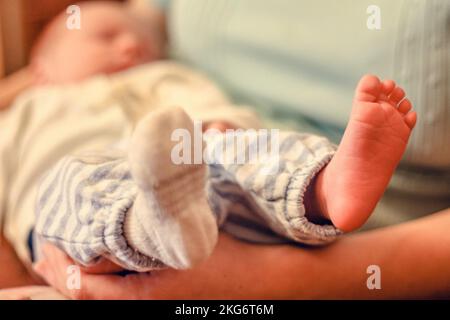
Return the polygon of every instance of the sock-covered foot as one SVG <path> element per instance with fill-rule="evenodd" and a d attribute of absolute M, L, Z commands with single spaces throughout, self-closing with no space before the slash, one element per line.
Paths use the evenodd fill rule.
<path fill-rule="evenodd" d="M 346 231 L 351 231 L 363 225 L 370 215 L 384 192 L 396 167 L 404 152 L 411 132 L 416 122 L 417 116 L 415 112 L 410 112 L 412 106 L 410 101 L 405 98 L 405 92 L 391 80 L 381 82 L 377 77 L 369 75 L 361 79 L 356 89 L 351 116 L 343 138 L 334 157 L 328 165 L 319 175 L 316 181 L 316 188 L 318 204 L 324 216 L 330 219 L 337 228 Z"/>
<path fill-rule="evenodd" d="M 179 269 L 189 268 L 207 258 L 212 252 L 217 241 L 218 231 L 216 220 L 208 204 L 205 190 L 206 168 L 205 164 L 175 164 L 171 157 L 174 146 L 180 143 L 172 140 L 172 133 L 178 129 L 190 135 L 189 140 L 190 150 L 184 150 L 193 156 L 193 122 L 182 108 L 168 108 L 151 113 L 140 121 L 132 137 L 129 150 L 129 160 L 132 175 L 140 190 L 132 208 L 128 213 L 125 224 L 125 236 L 130 244 L 137 250 L 144 254 L 158 259 L 168 266 Z"/>

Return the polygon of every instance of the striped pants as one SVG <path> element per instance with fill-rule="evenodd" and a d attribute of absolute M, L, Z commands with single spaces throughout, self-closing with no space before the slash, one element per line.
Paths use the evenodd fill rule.
<path fill-rule="evenodd" d="M 307 220 L 303 199 L 307 188 L 314 177 L 331 159 L 335 151 L 336 147 L 323 137 L 293 132 L 281 132 L 277 135 L 278 143 L 278 152 L 261 161 L 238 163 L 221 159 L 213 159 L 207 165 L 208 173 L 205 185 L 208 202 L 217 221 L 218 228 L 242 240 L 260 243 L 296 242 L 311 245 L 326 244 L 336 239 L 342 232 L 331 225 L 319 225 Z M 36 207 L 37 217 L 35 229 L 38 239 L 48 241 L 58 246 L 79 263 L 86 265 L 92 264 L 101 257 L 109 257 L 130 269 L 138 270 L 165 267 L 158 259 L 144 255 L 131 247 L 126 240 L 124 229 L 124 222 L 128 211 L 132 206 L 139 191 L 131 176 L 126 152 L 114 149 L 102 152 L 94 152 L 78 156 L 68 156 L 62 159 L 43 179 L 39 189 Z M 224 134 L 206 141 L 209 149 L 221 148 L 228 135 Z M 255 143 L 258 138 L 258 133 L 251 138 L 247 147 Z M 211 152 L 212 157 L 220 153 Z"/>

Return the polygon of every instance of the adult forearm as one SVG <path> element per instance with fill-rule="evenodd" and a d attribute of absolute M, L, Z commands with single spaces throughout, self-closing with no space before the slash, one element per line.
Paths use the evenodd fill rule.
<path fill-rule="evenodd" d="M 280 292 L 280 297 L 291 298 L 405 298 L 450 296 L 450 217 L 450 209 L 446 211 L 418 220 L 396 226 L 347 236 L 331 246 L 318 249 L 299 250 L 291 247 L 283 248 L 284 253 L 272 253 L 279 256 L 270 268 L 274 273 L 272 277 L 277 284 L 279 291 L 275 287 L 273 292 Z M 367 268 L 371 265 L 376 265 L 380 267 L 381 275 L 381 290 L 368 290 L 367 285 Z"/>
<path fill-rule="evenodd" d="M 149 274 L 133 274 L 126 277 L 111 275 L 101 275 L 83 274 L 83 285 L 81 290 L 68 291 L 66 287 L 66 269 L 72 262 L 56 248 L 46 248 L 45 258 L 37 269 L 52 285 L 73 298 L 96 299 L 134 299 L 291 299 L 338 298 L 342 299 L 359 298 L 392 298 L 441 297 L 450 295 L 450 231 L 450 210 L 422 219 L 392 227 L 346 236 L 332 245 L 320 248 L 300 248 L 292 246 L 258 245 L 241 242 L 225 234 L 221 234 L 219 244 L 210 259 L 191 270 L 180 271 L 169 269 Z M 366 271 L 369 265 L 378 265 L 381 271 L 381 290 L 368 290 L 366 283 L 369 276 Z"/>
<path fill-rule="evenodd" d="M 426 218 L 387 228 L 348 235 L 332 245 L 320 248 L 300 248 L 292 246 L 271 246 L 242 243 L 226 235 L 222 235 L 217 249 L 211 258 L 199 267 L 188 271 L 170 271 L 159 275 L 151 287 L 158 298 L 221 298 L 246 299 L 250 298 L 303 299 L 324 299 L 333 298 L 346 299 L 377 298 L 405 298 L 450 296 L 450 231 L 450 209 Z M 367 286 L 367 268 L 371 265 L 379 266 L 381 273 L 381 289 L 369 290 Z M 161 286 L 153 286 L 160 281 Z"/>

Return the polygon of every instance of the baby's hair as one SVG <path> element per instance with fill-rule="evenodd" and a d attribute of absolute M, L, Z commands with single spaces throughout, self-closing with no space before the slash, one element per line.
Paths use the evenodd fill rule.
<path fill-rule="evenodd" d="M 133 16 L 135 21 L 137 21 L 143 25 L 148 27 L 147 31 L 152 33 L 152 37 L 157 45 L 158 54 L 159 58 L 165 58 L 167 49 L 167 45 L 168 39 L 165 27 L 165 22 L 161 13 L 151 8 L 144 14 L 140 14 L 139 9 L 131 6 L 125 2 L 124 6 L 128 12 Z"/>

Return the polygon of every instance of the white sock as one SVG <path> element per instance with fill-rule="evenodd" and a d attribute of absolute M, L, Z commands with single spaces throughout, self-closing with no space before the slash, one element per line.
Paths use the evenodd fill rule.
<path fill-rule="evenodd" d="M 171 158 L 172 148 L 178 143 L 170 140 L 173 130 L 183 128 L 189 131 L 193 138 L 193 122 L 183 109 L 176 107 L 159 110 L 151 113 L 140 121 L 131 139 L 129 150 L 129 160 L 132 175 L 140 190 L 132 209 L 129 210 L 125 223 L 125 236 L 132 247 L 144 254 L 158 259 L 168 266 L 179 269 L 189 268 L 210 256 L 217 242 L 218 230 L 216 219 L 208 204 L 205 188 L 207 169 L 205 164 L 174 164 Z M 193 144 L 191 140 L 191 155 L 193 155 Z"/>

